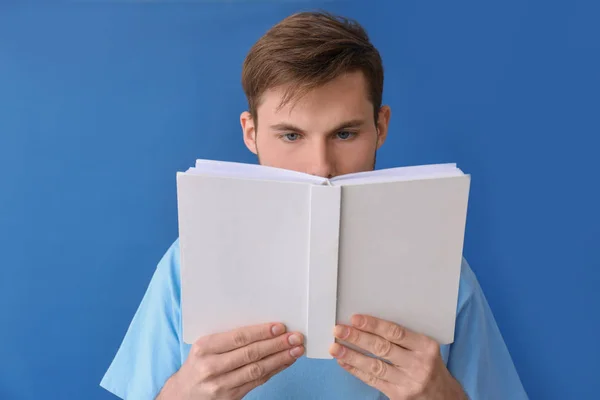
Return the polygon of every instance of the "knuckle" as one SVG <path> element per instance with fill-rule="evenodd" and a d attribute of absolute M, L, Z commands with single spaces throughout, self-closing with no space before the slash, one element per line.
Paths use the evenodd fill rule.
<path fill-rule="evenodd" d="M 259 360 L 260 356 L 258 350 L 255 346 L 248 346 L 244 348 L 244 360 L 245 360 L 247 364 L 252 363 Z"/>
<path fill-rule="evenodd" d="M 379 356 L 384 358 L 389 356 L 392 350 L 392 343 L 386 340 L 377 339 L 374 344 L 375 355 Z"/>
<path fill-rule="evenodd" d="M 344 349 L 344 351 L 342 355 L 343 360 L 348 364 L 354 364 L 355 362 L 355 352 L 353 351 L 349 351 L 348 349 Z"/>
<path fill-rule="evenodd" d="M 373 387 L 377 386 L 379 380 L 376 376 L 369 374 L 367 374 L 366 380 L 368 385 L 373 386 Z"/>
<path fill-rule="evenodd" d="M 249 365 L 248 370 L 249 381 L 256 381 L 263 377 L 264 373 L 264 371 L 262 367 L 257 363 L 254 363 Z"/>
<path fill-rule="evenodd" d="M 387 365 L 381 360 L 376 359 L 371 365 L 370 371 L 373 376 L 381 378 L 385 376 L 386 374 L 387 369 Z"/>
<path fill-rule="evenodd" d="M 266 383 L 269 379 L 269 377 L 267 376 L 265 376 L 253 381 L 253 386 L 256 387 L 260 386 Z"/>
<path fill-rule="evenodd" d="M 285 336 L 281 338 L 276 340 L 274 346 L 275 351 L 282 351 L 290 347 L 287 336 L 286 335 L 282 335 Z"/>
<path fill-rule="evenodd" d="M 240 347 L 245 345 L 248 341 L 248 335 L 243 331 L 237 331 L 233 333 L 233 341 L 234 345 Z"/>
<path fill-rule="evenodd" d="M 351 328 L 349 328 L 349 333 L 347 338 L 345 340 L 351 343 L 357 343 L 360 341 L 361 337 L 361 336 L 358 330 Z"/>
<path fill-rule="evenodd" d="M 368 316 L 361 318 L 358 325 L 356 325 L 358 328 L 372 331 L 372 330 L 376 329 L 378 324 L 376 319 L 375 319 Z"/>
<path fill-rule="evenodd" d="M 435 360 L 440 354 L 440 349 L 438 343 L 432 340 L 429 340 L 426 344 L 424 349 L 425 351 L 424 352 L 426 356 L 429 361 Z"/>
<path fill-rule="evenodd" d="M 420 359 L 416 357 L 412 357 L 406 361 L 407 365 L 407 369 L 413 374 L 421 379 L 422 378 L 421 373 L 426 371 L 423 367 L 423 365 Z"/>
<path fill-rule="evenodd" d="M 404 338 L 406 333 L 404 329 L 398 325 L 394 324 L 392 324 L 388 327 L 387 331 L 387 335 L 390 340 L 397 341 L 402 341 Z"/>
<path fill-rule="evenodd" d="M 203 380 L 213 376 L 214 372 L 213 373 L 213 368 L 210 364 L 206 363 L 200 363 L 196 365 L 196 370 L 201 381 L 202 380 Z"/>
<path fill-rule="evenodd" d="M 411 384 L 405 389 L 406 398 L 412 399 L 417 398 L 421 396 L 423 391 L 422 385 L 419 384 L 415 382 Z"/>
<path fill-rule="evenodd" d="M 423 385 L 429 380 L 429 375 L 430 377 L 429 371 L 425 368 L 419 368 L 414 374 L 417 383 L 415 385 L 414 389 L 418 391 L 420 391 Z"/>
<path fill-rule="evenodd" d="M 204 355 L 205 339 L 206 338 L 201 338 L 194 342 L 193 344 L 190 353 L 195 357 L 200 357 Z"/>
<path fill-rule="evenodd" d="M 222 394 L 223 389 L 216 381 L 212 381 L 211 382 L 207 382 L 204 386 L 205 392 L 211 396 L 209 397 L 217 397 L 221 394 Z"/>

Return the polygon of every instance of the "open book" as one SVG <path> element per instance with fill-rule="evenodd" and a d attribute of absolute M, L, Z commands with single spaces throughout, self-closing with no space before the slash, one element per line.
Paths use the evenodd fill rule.
<path fill-rule="evenodd" d="M 305 334 L 306 356 L 310 358 L 331 358 L 327 350 L 334 341 L 333 330 L 336 323 L 348 324 L 353 313 L 361 313 L 392 321 L 429 336 L 443 344 L 453 342 L 458 291 L 470 182 L 470 177 L 452 164 L 429 165 L 393 168 L 350 174 L 328 179 L 297 172 L 259 165 L 203 160 L 198 160 L 194 168 L 177 173 L 177 187 L 181 266 L 183 336 L 185 343 L 192 343 L 202 336 L 266 322 L 283 322 L 289 330 Z"/>

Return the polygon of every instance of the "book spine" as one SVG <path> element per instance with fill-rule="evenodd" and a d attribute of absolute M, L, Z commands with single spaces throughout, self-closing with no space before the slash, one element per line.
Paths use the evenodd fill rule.
<path fill-rule="evenodd" d="M 332 330 L 336 321 L 337 291 L 338 255 L 341 205 L 341 187 L 329 186 L 312 186 L 311 190 L 310 203 L 310 214 L 308 272 L 308 296 L 306 338 L 306 357 L 311 358 L 331 358 L 328 350 L 333 341 Z"/>

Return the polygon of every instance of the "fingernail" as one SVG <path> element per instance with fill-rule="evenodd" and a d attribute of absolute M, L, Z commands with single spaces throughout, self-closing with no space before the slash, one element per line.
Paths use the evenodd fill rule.
<path fill-rule="evenodd" d="M 277 336 L 283 333 L 285 329 L 284 328 L 282 325 L 277 324 L 272 326 L 271 331 L 273 335 Z"/>
<path fill-rule="evenodd" d="M 303 354 L 304 350 L 302 346 L 298 346 L 291 349 L 290 352 L 291 355 L 296 358 L 301 356 Z"/>
<path fill-rule="evenodd" d="M 336 343 L 333 343 L 330 349 L 331 354 L 336 357 L 339 357 L 343 355 L 344 351 L 344 347 Z"/>
<path fill-rule="evenodd" d="M 341 339 L 342 339 L 346 338 L 349 334 L 349 330 L 347 327 L 343 326 L 336 326 L 334 332 L 335 336 Z"/>
<path fill-rule="evenodd" d="M 289 344 L 293 346 L 298 345 L 302 342 L 302 340 L 300 336 L 296 334 L 293 334 L 289 336 L 288 339 Z"/>

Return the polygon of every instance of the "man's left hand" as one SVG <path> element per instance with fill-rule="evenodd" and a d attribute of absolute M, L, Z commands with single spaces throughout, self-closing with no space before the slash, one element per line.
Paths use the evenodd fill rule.
<path fill-rule="evenodd" d="M 388 321 L 364 315 L 354 315 L 351 320 L 352 326 L 340 325 L 335 327 L 335 337 L 388 361 L 389 363 L 357 352 L 339 343 L 335 343 L 330 347 L 330 352 L 342 367 L 367 384 L 379 390 L 392 400 L 401 399 L 425 400 L 430 399 L 467 399 L 462 387 L 452 376 L 446 367 L 442 359 L 439 345 L 435 340 Z"/>

